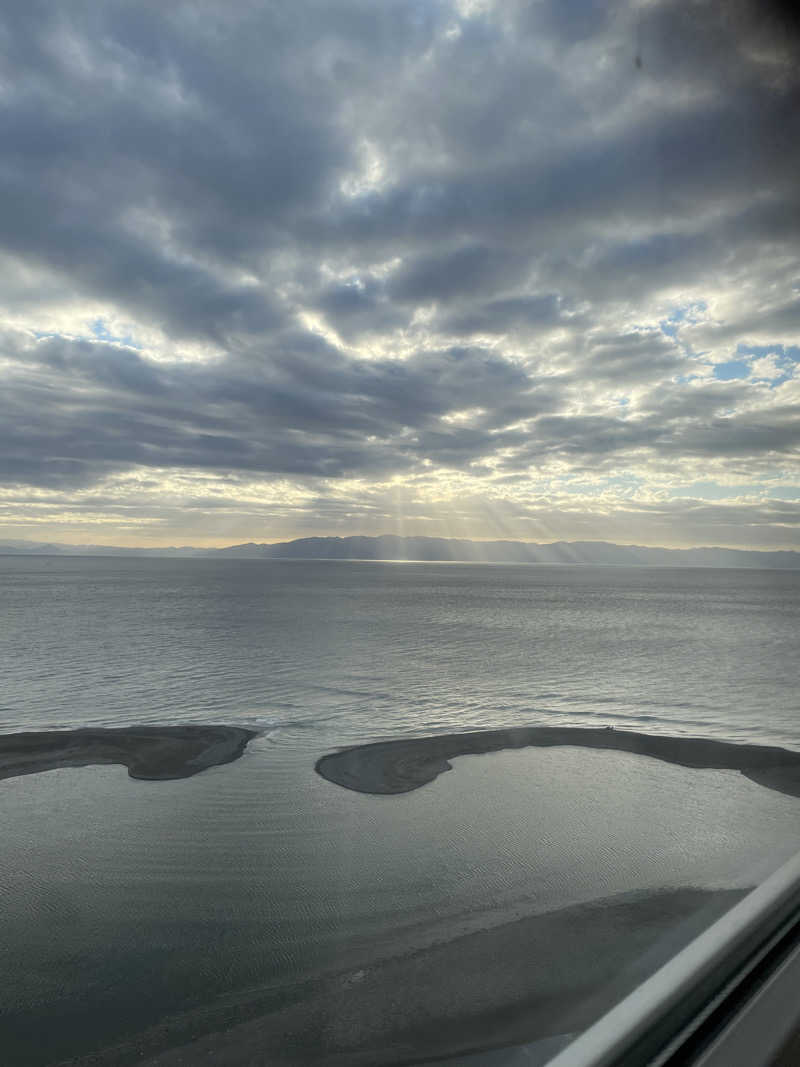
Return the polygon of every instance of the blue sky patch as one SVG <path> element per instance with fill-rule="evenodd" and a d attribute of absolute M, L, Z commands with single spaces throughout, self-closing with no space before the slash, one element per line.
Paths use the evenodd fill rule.
<path fill-rule="evenodd" d="M 742 360 L 731 360 L 727 362 L 716 364 L 714 368 L 714 377 L 719 380 L 725 381 L 745 378 L 750 375 L 750 363 Z"/>
<path fill-rule="evenodd" d="M 120 335 L 112 334 L 108 329 L 104 320 L 99 318 L 92 322 L 91 327 L 92 333 L 95 338 L 109 343 L 116 343 L 140 350 L 142 346 L 135 343 L 130 335 Z"/>

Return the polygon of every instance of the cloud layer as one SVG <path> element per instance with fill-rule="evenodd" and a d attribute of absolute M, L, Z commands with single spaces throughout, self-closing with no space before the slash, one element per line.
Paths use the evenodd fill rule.
<path fill-rule="evenodd" d="M 0 523 L 7 536 L 154 544 L 279 539 L 302 533 L 404 532 L 483 537 L 590 537 L 654 543 L 800 547 L 800 268 L 800 79 L 796 33 L 775 7 L 669 0 L 539 2 L 310 0 L 298 5 L 122 2 L 57 4 L 7 3 L 0 21 L 0 365 Z"/>

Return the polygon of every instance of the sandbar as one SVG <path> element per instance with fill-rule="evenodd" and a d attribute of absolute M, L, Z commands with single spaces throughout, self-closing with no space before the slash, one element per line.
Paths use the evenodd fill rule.
<path fill-rule="evenodd" d="M 450 734 L 379 742 L 346 748 L 320 757 L 315 766 L 316 771 L 328 781 L 357 792 L 382 795 L 410 792 L 433 781 L 439 774 L 453 769 L 449 761 L 456 757 L 532 746 L 543 747 L 563 746 L 613 750 L 638 754 L 689 768 L 735 770 L 764 787 L 792 796 L 800 796 L 800 753 L 781 748 L 733 743 L 702 738 L 662 736 L 608 728 L 554 727 L 535 726 Z"/>
<path fill-rule="evenodd" d="M 130 778 L 161 781 L 190 777 L 210 767 L 234 761 L 240 757 L 256 731 L 238 727 L 219 725 L 183 725 L 179 726 L 143 726 L 116 728 L 85 728 L 0 735 L 0 779 L 69 767 L 110 764 L 126 765 Z"/>

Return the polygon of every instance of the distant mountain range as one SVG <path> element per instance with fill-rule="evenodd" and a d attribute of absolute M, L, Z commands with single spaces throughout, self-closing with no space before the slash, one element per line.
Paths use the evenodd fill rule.
<path fill-rule="evenodd" d="M 146 549 L 91 545 L 73 545 L 24 541 L 0 541 L 0 554 L 209 558 L 379 560 L 562 564 L 685 566 L 785 569 L 800 569 L 800 552 L 744 550 L 714 547 L 683 549 L 672 549 L 613 544 L 601 541 L 559 542 L 541 544 L 512 541 L 477 541 L 428 537 L 403 537 L 385 535 L 376 537 L 312 537 L 277 543 L 247 543 L 216 549 L 185 547 Z"/>

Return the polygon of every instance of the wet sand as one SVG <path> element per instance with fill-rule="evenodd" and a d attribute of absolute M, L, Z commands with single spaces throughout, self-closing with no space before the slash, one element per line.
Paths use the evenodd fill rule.
<path fill-rule="evenodd" d="M 0 735 L 0 779 L 68 767 L 109 764 L 121 764 L 127 767 L 130 777 L 145 780 L 168 780 L 190 777 L 210 767 L 234 761 L 240 757 L 257 731 L 237 727 L 214 725 L 186 725 L 178 726 L 134 727 L 110 729 L 95 728 Z"/>
<path fill-rule="evenodd" d="M 434 780 L 439 774 L 453 769 L 449 760 L 462 755 L 474 755 L 514 748 L 563 746 L 607 749 L 638 754 L 690 768 L 736 770 L 762 786 L 793 796 L 800 796 L 800 754 L 783 748 L 739 744 L 705 739 L 651 735 L 606 728 L 552 727 L 521 727 L 506 729 L 443 735 L 375 743 L 347 748 L 324 756 L 317 761 L 315 769 L 325 779 L 350 790 L 373 794 L 397 794 L 412 791 Z"/>
<path fill-rule="evenodd" d="M 452 938 L 418 951 L 370 962 L 350 962 L 349 968 L 296 985 L 245 993 L 180 1017 L 175 1017 L 121 1045 L 69 1062 L 72 1067 L 125 1067 L 132 1063 L 163 1067 L 213 1062 L 232 1067 L 389 1067 L 523 1043 L 583 1030 L 740 899 L 744 892 L 684 889 L 605 899 L 529 917 Z"/>

